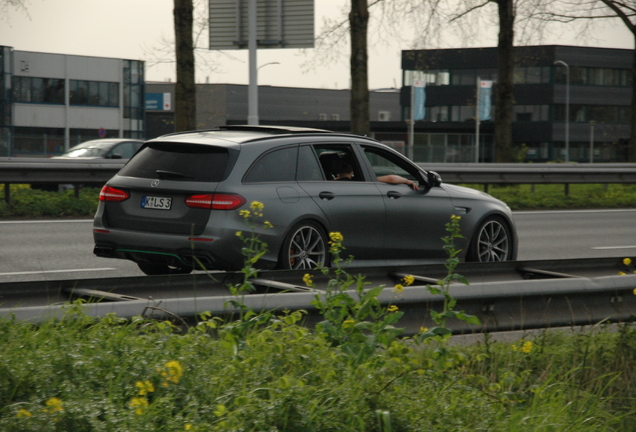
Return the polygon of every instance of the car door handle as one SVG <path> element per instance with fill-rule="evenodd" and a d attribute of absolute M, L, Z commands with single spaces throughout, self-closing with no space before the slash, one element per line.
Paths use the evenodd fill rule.
<path fill-rule="evenodd" d="M 389 191 L 387 194 L 387 196 L 391 199 L 397 199 L 401 197 L 402 195 L 401 193 L 394 191 Z"/>
<path fill-rule="evenodd" d="M 335 198 L 336 195 L 334 193 L 330 192 L 321 192 L 320 191 L 319 196 L 322 200 L 330 200 L 334 198 Z"/>

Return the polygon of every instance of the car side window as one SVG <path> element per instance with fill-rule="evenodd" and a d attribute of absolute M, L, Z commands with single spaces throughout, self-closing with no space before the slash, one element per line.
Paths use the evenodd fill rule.
<path fill-rule="evenodd" d="M 320 181 L 324 180 L 321 168 L 314 152 L 310 146 L 301 146 L 299 149 L 297 179 L 299 181 Z"/>
<path fill-rule="evenodd" d="M 364 147 L 364 154 L 371 165 L 377 178 L 388 175 L 398 175 L 419 184 L 419 177 L 417 174 L 417 168 L 410 166 L 404 161 L 388 152 L 378 149 L 370 147 Z"/>
<path fill-rule="evenodd" d="M 134 143 L 130 142 L 125 142 L 118 145 L 112 149 L 109 153 L 109 157 L 112 157 L 114 155 L 119 155 L 123 159 L 129 159 L 132 157 L 136 150 Z"/>
<path fill-rule="evenodd" d="M 324 143 L 319 145 L 314 145 L 314 149 L 318 157 L 325 179 L 330 180 L 364 181 L 363 175 L 356 157 L 351 146 L 344 144 L 328 145 Z"/>
<path fill-rule="evenodd" d="M 296 169 L 297 163 L 298 147 L 294 146 L 272 151 L 262 156 L 253 163 L 245 177 L 244 183 L 284 182 L 291 182 L 296 180 Z"/>

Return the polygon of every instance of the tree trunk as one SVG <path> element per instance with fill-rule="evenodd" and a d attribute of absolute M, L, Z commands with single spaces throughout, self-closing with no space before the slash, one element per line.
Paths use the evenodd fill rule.
<path fill-rule="evenodd" d="M 351 73 L 351 96 L 350 101 L 351 133 L 361 135 L 370 135 L 369 116 L 368 62 L 367 45 L 367 33 L 369 16 L 367 0 L 351 0 L 351 11 L 349 16 L 351 45 L 350 69 Z"/>
<path fill-rule="evenodd" d="M 196 129 L 196 105 L 195 82 L 195 66 L 193 44 L 193 0 L 174 0 L 174 16 L 175 38 L 176 64 L 175 109 L 175 131 L 184 131 Z"/>
<path fill-rule="evenodd" d="M 631 73 L 632 75 L 632 97 L 630 111 L 630 136 L 628 146 L 628 150 L 627 154 L 628 162 L 636 162 L 636 48 L 633 54 L 633 65 Z M 635 44 L 636 42 L 636 33 L 634 33 Z"/>
<path fill-rule="evenodd" d="M 513 90 L 514 54 L 513 50 L 514 30 L 514 8 L 512 0 L 497 0 L 499 16 L 498 61 L 498 75 L 495 102 L 495 162 L 512 162 L 512 128 L 513 102 Z"/>

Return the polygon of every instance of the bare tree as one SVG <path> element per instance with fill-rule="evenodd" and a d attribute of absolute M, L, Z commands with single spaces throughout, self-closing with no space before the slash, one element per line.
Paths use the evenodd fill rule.
<path fill-rule="evenodd" d="M 176 66 L 175 109 L 175 131 L 195 130 L 196 126 L 196 102 L 195 79 L 195 67 L 193 43 L 193 4 L 192 0 L 174 0 L 174 18 L 175 40 Z"/>
<path fill-rule="evenodd" d="M 367 36 L 369 18 L 369 14 L 367 0 L 351 0 L 351 10 L 349 15 L 351 48 L 350 62 L 351 84 L 350 106 L 351 126 L 351 132 L 360 135 L 370 135 L 369 109 L 368 67 Z"/>
<path fill-rule="evenodd" d="M 443 44 L 447 45 L 449 39 L 466 45 L 477 37 L 478 33 L 491 26 L 499 29 L 498 44 L 498 77 L 495 99 L 495 119 L 496 161 L 501 162 L 512 161 L 512 122 L 514 57 L 513 47 L 515 41 L 523 43 L 533 38 L 541 37 L 548 22 L 540 19 L 551 0 L 394 0 L 390 1 L 375 1 L 367 5 L 365 18 L 368 22 L 370 9 L 376 18 L 373 32 L 386 40 L 390 38 L 404 41 L 410 38 L 411 48 L 418 49 Z M 333 60 L 340 53 L 334 48 L 349 36 L 354 39 L 354 18 L 367 1 L 352 0 L 348 24 L 344 20 L 328 21 L 317 39 L 317 53 L 322 59 Z M 352 132 L 354 123 L 354 87 L 361 84 L 356 81 L 363 79 L 366 86 L 367 72 L 363 75 L 353 67 L 354 61 L 358 62 L 367 56 L 366 47 L 363 53 L 356 52 L 362 47 L 352 41 L 351 63 L 352 97 Z M 490 12 L 490 5 L 497 5 L 497 20 Z M 516 36 L 515 28 L 520 30 Z"/>
<path fill-rule="evenodd" d="M 498 8 L 499 22 L 498 53 L 498 76 L 495 97 L 495 162 L 512 162 L 512 120 L 514 99 L 513 94 L 514 89 L 513 78 L 515 61 L 513 48 L 515 13 L 513 0 L 496 0 Z"/>
<path fill-rule="evenodd" d="M 26 6 L 27 0 L 0 0 L 0 18 L 8 15 L 10 9 L 19 10 L 26 12 L 28 11 Z"/>

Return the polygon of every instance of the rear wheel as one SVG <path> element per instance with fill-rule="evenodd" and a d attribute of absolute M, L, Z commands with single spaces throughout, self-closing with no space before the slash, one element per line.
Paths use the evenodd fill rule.
<path fill-rule="evenodd" d="M 317 223 L 310 221 L 305 221 L 294 226 L 285 239 L 282 246 L 279 264 L 282 269 L 311 269 L 316 267 L 320 264 L 326 266 L 328 254 L 327 243 L 327 239 L 323 229 Z"/>
<path fill-rule="evenodd" d="M 483 262 L 506 261 L 511 259 L 512 249 L 512 238 L 507 224 L 500 217 L 492 217 L 485 220 L 478 228 L 468 251 L 466 260 L 474 262 Z"/>
<path fill-rule="evenodd" d="M 189 274 L 193 270 L 189 267 L 174 267 L 163 264 L 150 263 L 146 262 L 138 262 L 137 264 L 141 271 L 147 275 L 157 275 L 180 274 Z"/>

